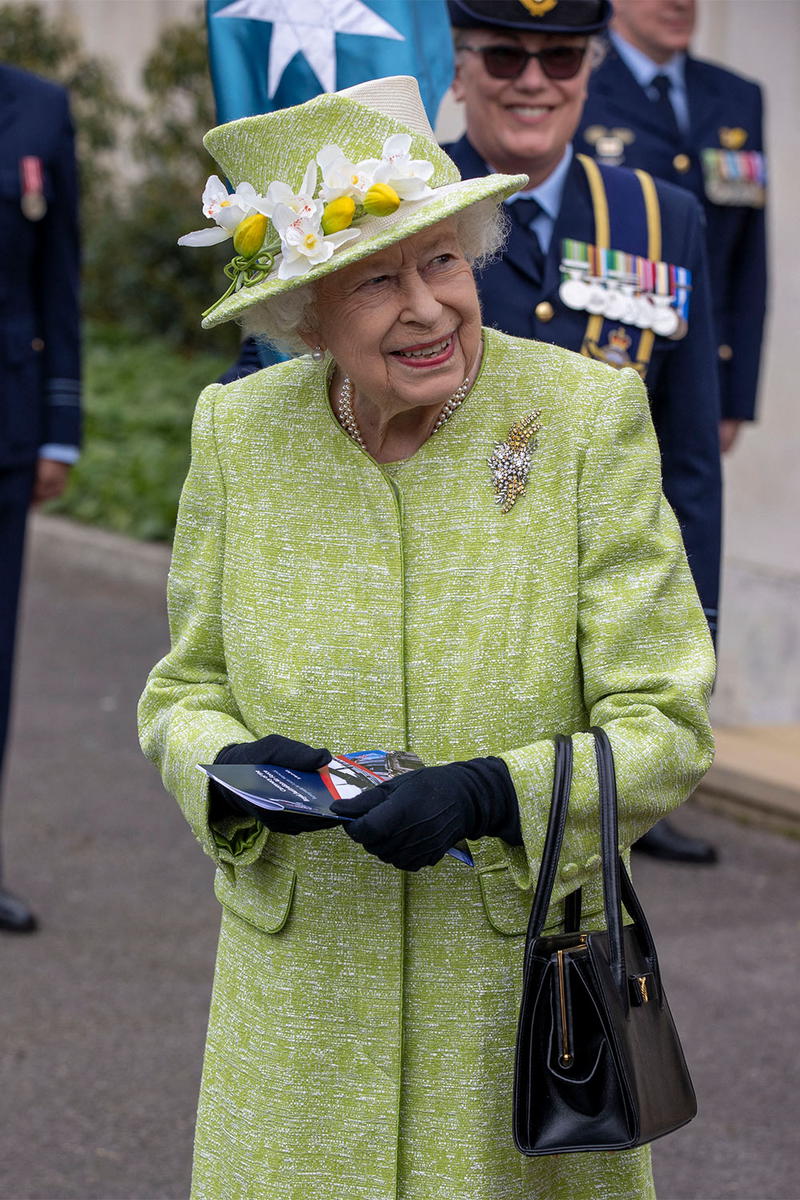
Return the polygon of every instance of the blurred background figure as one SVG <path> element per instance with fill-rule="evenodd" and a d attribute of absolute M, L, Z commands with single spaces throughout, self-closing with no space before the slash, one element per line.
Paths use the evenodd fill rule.
<path fill-rule="evenodd" d="M 589 81 L 589 91 L 575 147 L 602 162 L 642 169 L 692 191 L 704 205 L 720 384 L 722 451 L 732 447 L 742 422 L 754 420 L 761 348 L 766 307 L 765 170 L 762 134 L 762 98 L 760 86 L 725 68 L 692 57 L 688 52 L 696 18 L 696 0 L 615 0 L 607 54 Z"/>
<path fill-rule="evenodd" d="M 61 495 L 72 463 L 77 459 L 80 434 L 80 360 L 78 194 L 73 132 L 66 91 L 31 74 L 0 64 L 0 210 L 0 479 L 0 768 L 8 730 L 15 632 L 26 521 L 29 506 Z M 5 890 L 0 878 L 0 930 L 28 933 L 36 928 L 36 919 L 25 903 Z"/>
<path fill-rule="evenodd" d="M 651 177 L 575 155 L 571 143 L 580 119 L 601 35 L 612 11 L 608 0 L 558 0 L 552 4 L 531 5 L 514 0 L 448 0 L 456 52 L 455 98 L 464 104 L 466 135 L 446 148 L 465 179 L 497 171 L 529 175 L 529 188 L 505 201 L 512 228 L 503 256 L 477 274 L 485 323 L 517 336 L 549 341 L 619 368 L 632 365 L 646 382 L 661 453 L 664 491 L 678 518 L 694 578 L 712 634 L 716 631 L 721 545 L 721 481 L 716 356 L 701 211 L 695 199 L 685 191 Z M 715 862 L 715 848 L 661 821 L 636 846 L 661 858 L 696 863 Z M 645 309 L 632 300 L 635 285 L 646 296 Z M 682 274 L 691 281 L 688 293 L 677 286 Z"/>
<path fill-rule="evenodd" d="M 210 68 L 219 123 L 294 106 L 325 92 L 332 92 L 381 77 L 402 74 L 415 76 L 429 120 L 434 124 L 439 105 L 453 78 L 453 59 L 446 0 L 372 0 L 368 6 L 360 0 L 341 0 L 334 6 L 327 0 L 304 0 L 303 4 L 279 6 L 268 0 L 207 0 L 206 9 Z M 230 382 L 287 357 L 249 337 L 242 342 L 239 358 L 219 381 Z"/>

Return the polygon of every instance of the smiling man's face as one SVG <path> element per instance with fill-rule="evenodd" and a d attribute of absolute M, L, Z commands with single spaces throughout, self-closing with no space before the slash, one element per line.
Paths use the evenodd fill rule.
<path fill-rule="evenodd" d="M 485 161 L 497 171 L 510 174 L 527 173 L 534 187 L 546 178 L 558 164 L 578 125 L 586 98 L 591 56 L 588 51 L 577 75 L 567 80 L 550 80 L 544 73 L 538 60 L 530 59 L 519 78 L 508 80 L 493 78 L 487 71 L 481 54 L 466 49 L 458 51 L 454 91 L 455 98 L 464 103 L 468 138 Z M 464 30 L 461 41 L 471 47 L 498 46 L 518 46 L 529 52 L 536 52 L 548 46 L 588 46 L 587 36 L 552 35 L 482 29 Z"/>

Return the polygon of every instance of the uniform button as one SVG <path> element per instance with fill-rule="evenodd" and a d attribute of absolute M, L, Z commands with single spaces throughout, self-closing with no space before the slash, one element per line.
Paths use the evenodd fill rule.
<path fill-rule="evenodd" d="M 733 351 L 731 346 L 727 344 L 721 344 L 718 348 L 718 357 L 723 361 L 730 361 L 733 356 Z"/>
<path fill-rule="evenodd" d="M 678 173 L 683 174 L 689 171 L 691 164 L 689 156 L 684 153 L 678 153 L 673 159 L 673 166 Z"/>
<path fill-rule="evenodd" d="M 593 870 L 602 865 L 602 860 L 600 855 L 592 855 L 587 861 L 585 865 L 587 870 Z"/>
<path fill-rule="evenodd" d="M 41 352 L 44 348 L 44 341 L 39 337 L 35 337 L 31 343 L 31 347 L 36 353 Z"/>
<path fill-rule="evenodd" d="M 554 317 L 554 308 L 550 302 L 544 301 L 536 305 L 535 310 L 535 315 L 538 320 L 543 323 L 549 322 Z"/>
<path fill-rule="evenodd" d="M 577 863 L 571 862 L 573 863 L 567 863 L 560 868 L 560 873 L 563 879 L 570 879 L 575 877 L 579 872 L 579 867 Z"/>

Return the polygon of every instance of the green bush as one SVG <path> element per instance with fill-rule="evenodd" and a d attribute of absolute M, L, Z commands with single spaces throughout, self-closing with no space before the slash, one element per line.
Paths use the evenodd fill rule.
<path fill-rule="evenodd" d="M 114 207 L 100 216 L 85 238 L 85 309 L 96 320 L 110 319 L 144 336 L 154 330 L 180 348 L 223 352 L 231 362 L 238 350 L 239 332 L 235 324 L 204 332 L 200 326 L 200 314 L 228 285 L 222 269 L 232 255 L 231 243 L 200 249 L 177 246 L 180 235 L 208 224 L 201 211 L 201 197 L 207 177 L 220 171 L 201 143 L 204 133 L 215 124 L 213 93 L 208 68 L 205 24 L 200 12 L 194 21 L 165 27 L 142 73 L 147 100 L 130 144 L 136 169 Z"/>
<path fill-rule="evenodd" d="M 200 352 L 189 357 L 177 353 L 166 339 L 137 340 L 126 328 L 92 324 L 87 329 L 85 369 L 85 446 L 80 460 L 72 471 L 66 493 L 50 510 L 144 540 L 171 540 L 181 487 L 188 468 L 190 453 L 190 428 L 195 402 L 202 388 L 216 380 L 229 363 L 229 357 Z"/>

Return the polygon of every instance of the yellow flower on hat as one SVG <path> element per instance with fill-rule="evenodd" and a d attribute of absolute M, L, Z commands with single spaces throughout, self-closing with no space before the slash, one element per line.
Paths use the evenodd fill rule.
<path fill-rule="evenodd" d="M 326 205 L 322 214 L 321 226 L 324 234 L 328 235 L 346 229 L 351 225 L 356 209 L 356 204 L 351 196 L 341 196 Z"/>
<path fill-rule="evenodd" d="M 372 216 L 385 217 L 390 215 L 397 210 L 401 202 L 400 197 L 394 188 L 384 183 L 376 183 L 369 188 L 364 198 L 363 205 L 365 212 Z"/>
<path fill-rule="evenodd" d="M 247 217 L 238 224 L 233 235 L 234 246 L 238 254 L 247 259 L 253 258 L 262 248 L 268 228 L 268 220 L 262 213 L 256 213 Z"/>

